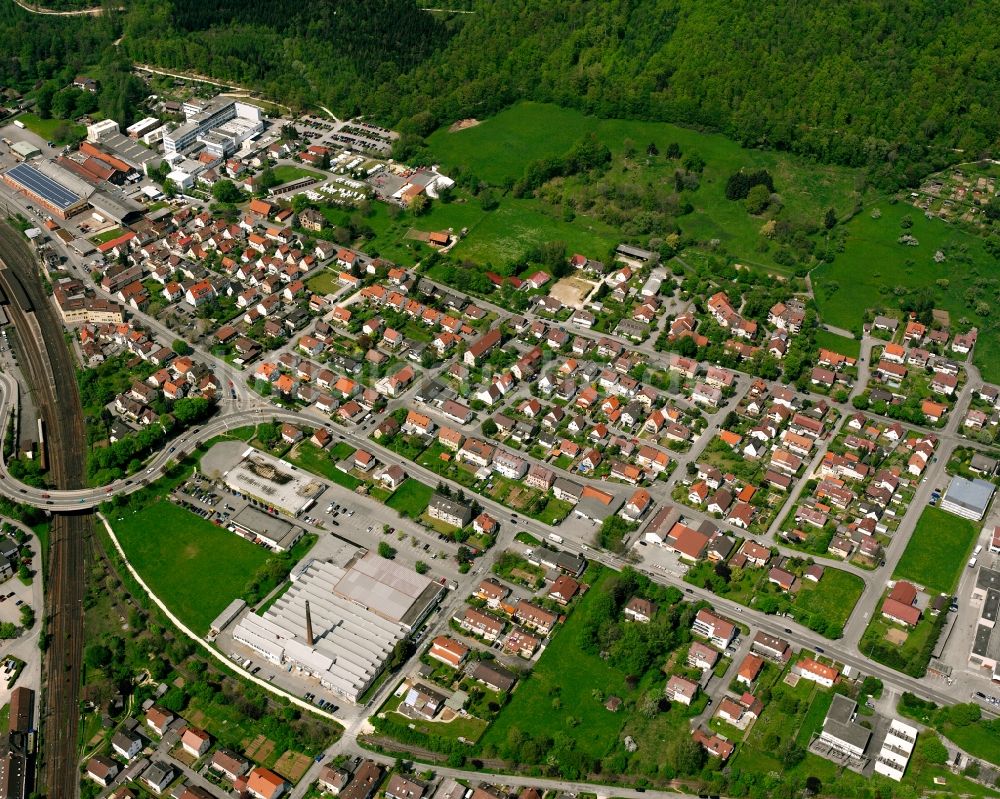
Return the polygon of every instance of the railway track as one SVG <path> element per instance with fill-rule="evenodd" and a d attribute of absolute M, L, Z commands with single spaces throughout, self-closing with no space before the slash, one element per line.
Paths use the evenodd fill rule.
<path fill-rule="evenodd" d="M 9 300 L 8 311 L 20 337 L 23 371 L 48 436 L 49 479 L 59 488 L 80 488 L 85 484 L 86 466 L 85 426 L 77 388 L 74 363 L 62 337 L 62 327 L 42 289 L 34 257 L 19 231 L 0 221 L 0 288 Z M 48 796 L 71 799 L 79 794 L 79 775 L 77 764 L 79 706 L 83 633 L 83 605 L 86 553 L 94 527 L 90 512 L 54 514 L 50 536 L 49 572 L 46 606 L 51 642 L 45 667 L 40 722 L 43 745 L 39 762 L 40 782 Z"/>

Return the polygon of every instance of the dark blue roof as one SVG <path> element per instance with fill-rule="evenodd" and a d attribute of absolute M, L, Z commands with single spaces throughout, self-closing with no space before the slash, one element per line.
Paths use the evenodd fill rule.
<path fill-rule="evenodd" d="M 31 166 L 24 164 L 18 164 L 7 172 L 7 175 L 22 186 L 53 205 L 61 209 L 66 209 L 77 203 L 81 198 L 76 194 L 59 183 Z"/>

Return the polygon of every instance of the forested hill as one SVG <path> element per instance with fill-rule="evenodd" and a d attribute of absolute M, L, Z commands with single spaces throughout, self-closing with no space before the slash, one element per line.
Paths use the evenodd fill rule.
<path fill-rule="evenodd" d="M 414 0 L 180 0 L 141 0 L 130 5 L 122 44 L 136 61 L 173 69 L 190 70 L 257 87 L 267 95 L 295 107 L 317 102 L 333 105 L 346 115 L 367 111 L 367 100 L 375 86 L 392 84 L 402 74 L 427 61 L 447 40 L 446 26 L 435 17 L 419 10 Z M 399 115 L 387 114 L 395 122 Z"/>
<path fill-rule="evenodd" d="M 896 160 L 900 150 L 908 163 L 958 147 L 971 154 L 996 144 L 1000 119 L 1000 39 L 993 0 L 643 0 L 563 0 L 504 2 L 481 0 L 445 53 L 411 73 L 402 98 L 422 97 L 445 118 L 486 113 L 519 97 L 557 102 L 601 115 L 660 119 L 717 129 L 744 143 L 802 151 L 831 162 L 860 165 Z"/>
<path fill-rule="evenodd" d="M 1000 126 L 1000 38 L 994 0 L 542 0 L 436 0 L 432 5 L 469 9 L 471 14 L 451 15 L 422 12 L 416 0 L 128 0 L 122 47 L 132 59 L 250 84 L 292 106 L 320 102 L 345 114 L 363 112 L 391 124 L 415 116 L 409 129 L 423 133 L 436 124 L 467 116 L 485 117 L 519 99 L 551 101 L 602 116 L 657 119 L 720 130 L 744 144 L 799 151 L 829 162 L 869 167 L 882 182 L 909 182 L 949 159 L 974 157 L 996 145 Z M 3 52 L 21 52 L 25 41 L 10 42 Z"/>

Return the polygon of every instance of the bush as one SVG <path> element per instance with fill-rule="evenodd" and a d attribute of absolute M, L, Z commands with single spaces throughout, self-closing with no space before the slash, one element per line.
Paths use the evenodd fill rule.
<path fill-rule="evenodd" d="M 393 559 L 397 553 L 396 549 L 383 540 L 378 546 L 378 554 L 385 559 Z"/>

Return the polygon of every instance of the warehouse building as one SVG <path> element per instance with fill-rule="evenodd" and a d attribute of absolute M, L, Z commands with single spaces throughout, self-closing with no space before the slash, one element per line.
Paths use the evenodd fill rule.
<path fill-rule="evenodd" d="M 84 210 L 93 187 L 53 163 L 44 161 L 35 166 L 24 163 L 20 163 L 6 171 L 3 175 L 4 182 L 27 199 L 60 219 L 67 219 Z"/>
<path fill-rule="evenodd" d="M 233 631 L 233 640 L 248 647 L 269 662 L 304 678 L 317 679 L 323 687 L 355 703 L 382 672 L 396 645 L 407 637 L 427 616 L 439 600 L 443 588 L 435 582 L 393 562 L 370 553 L 345 568 L 315 559 L 292 585 L 262 617 L 252 613 L 245 614 Z"/>
<path fill-rule="evenodd" d="M 16 142 L 10 147 L 11 151 L 19 161 L 25 161 L 41 155 L 40 149 L 33 144 L 24 140 Z"/>

